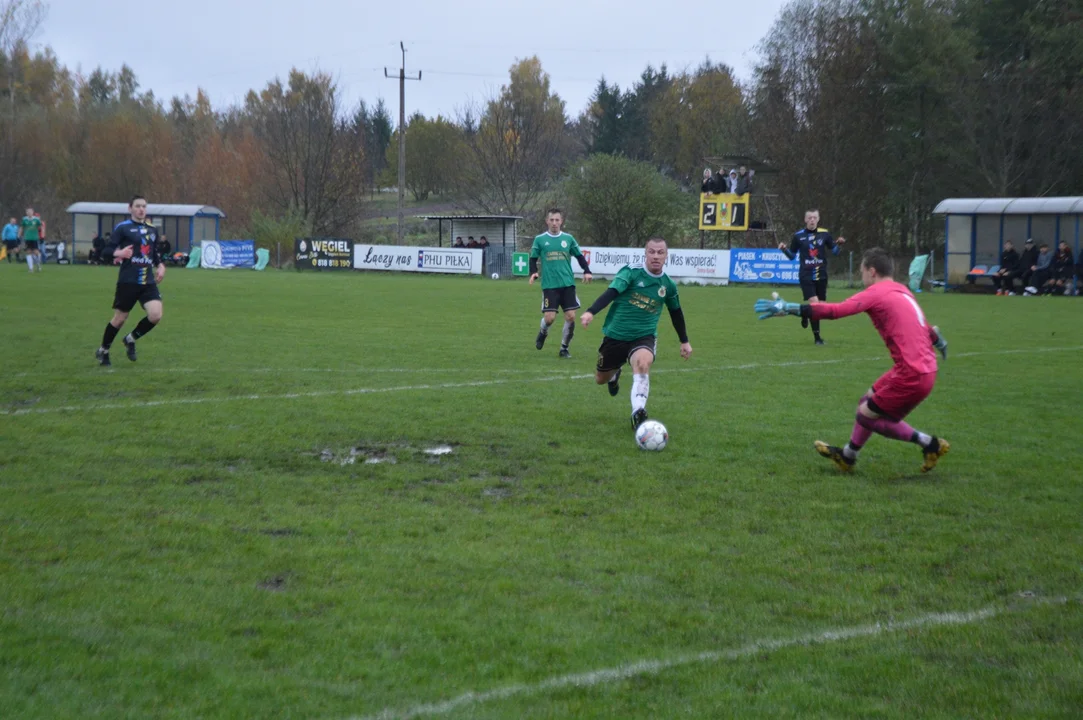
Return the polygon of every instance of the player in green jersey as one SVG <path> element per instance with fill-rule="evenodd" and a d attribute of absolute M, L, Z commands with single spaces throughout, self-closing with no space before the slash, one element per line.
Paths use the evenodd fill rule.
<path fill-rule="evenodd" d="M 583 255 L 574 237 L 562 231 L 563 215 L 559 208 L 551 208 L 546 215 L 547 231 L 535 237 L 530 254 L 530 285 L 540 276 L 543 293 L 542 311 L 543 315 L 540 329 L 536 339 L 536 349 L 542 349 L 559 307 L 563 309 L 565 319 L 559 356 L 563 358 L 570 358 L 568 347 L 573 337 L 575 326 L 575 311 L 580 305 L 576 292 L 570 258 L 574 256 L 584 272 L 584 281 L 589 283 L 592 279 L 588 261 Z"/>
<path fill-rule="evenodd" d="M 692 348 L 688 341 L 683 312 L 680 305 L 676 284 L 663 272 L 668 252 L 666 240 L 656 237 L 647 241 L 643 268 L 626 266 L 620 270 L 606 290 L 580 317 L 584 328 L 588 327 L 595 315 L 612 302 L 603 325 L 604 338 L 600 346 L 595 378 L 598 384 L 607 384 L 611 396 L 617 396 L 622 365 L 627 361 L 632 365 L 634 377 L 631 393 L 632 414 L 631 423 L 634 429 L 647 419 L 646 406 L 649 390 L 649 372 L 655 358 L 657 329 L 663 304 L 667 308 L 681 344 L 679 353 L 686 360 L 692 355 Z"/>
<path fill-rule="evenodd" d="M 20 234 L 24 244 L 26 260 L 30 272 L 34 272 L 36 264 L 38 272 L 42 271 L 42 264 L 39 243 L 44 240 L 44 222 L 34 211 L 33 207 L 26 207 L 26 216 L 22 219 Z"/>

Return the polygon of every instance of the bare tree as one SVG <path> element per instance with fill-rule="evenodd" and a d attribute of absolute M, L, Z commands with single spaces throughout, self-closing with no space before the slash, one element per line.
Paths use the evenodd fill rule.
<path fill-rule="evenodd" d="M 315 233 L 328 233 L 343 230 L 358 217 L 363 183 L 362 148 L 356 145 L 357 133 L 351 132 L 350 123 L 341 118 L 337 88 L 328 74 L 317 74 L 311 77 L 294 69 L 286 86 L 276 79 L 259 94 L 250 92 L 246 100 L 246 110 L 253 122 L 268 162 L 267 191 L 271 202 L 279 211 L 299 214 Z"/>
<path fill-rule="evenodd" d="M 48 11 L 48 6 L 41 0 L 0 0 L 0 51 L 6 59 L 8 70 L 8 92 L 10 112 L 10 122 L 8 136 L 10 153 L 14 147 L 15 115 L 15 60 L 17 53 L 25 49 L 31 39 L 37 34 L 43 23 Z"/>
<path fill-rule="evenodd" d="M 511 67 L 511 82 L 502 88 L 498 96 L 489 100 L 481 113 L 475 132 L 470 121 L 474 114 L 462 120 L 469 149 L 469 161 L 461 174 L 461 191 L 470 205 L 490 213 L 521 214 L 538 202 L 567 159 L 570 140 L 566 131 L 564 101 L 550 92 L 548 75 L 542 71 L 538 58 L 528 58 Z"/>

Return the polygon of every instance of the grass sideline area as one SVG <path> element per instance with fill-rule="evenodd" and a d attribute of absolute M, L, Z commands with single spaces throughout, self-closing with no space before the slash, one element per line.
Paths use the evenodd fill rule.
<path fill-rule="evenodd" d="M 841 445 L 849 436 L 857 400 L 891 361 L 866 316 L 825 323 L 823 348 L 792 318 L 759 322 L 750 308 L 771 289 L 680 287 L 694 356 L 684 363 L 667 317 L 663 318 L 648 411 L 670 429 L 670 446 L 661 454 L 638 451 L 629 426 L 628 382 L 616 399 L 590 380 L 602 326 L 577 329 L 569 362 L 557 359 L 558 339 L 535 351 L 540 290 L 525 283 L 474 278 L 372 274 L 170 270 L 162 287 L 165 317 L 128 362 L 118 338 L 111 370 L 97 367 L 92 356 L 110 312 L 116 269 L 48 266 L 40 275 L 0 262 L 3 322 L 0 352 L 0 707 L 3 718 L 339 718 L 1076 717 L 1083 706 L 1083 608 L 1080 457 L 1083 306 L 1078 299 L 922 294 L 918 301 L 951 342 L 935 391 L 910 422 L 952 441 L 952 451 L 926 476 L 917 447 L 873 436 L 854 475 L 840 475 L 811 448 L 817 438 Z M 598 282 L 578 289 L 585 306 L 605 289 Z"/>

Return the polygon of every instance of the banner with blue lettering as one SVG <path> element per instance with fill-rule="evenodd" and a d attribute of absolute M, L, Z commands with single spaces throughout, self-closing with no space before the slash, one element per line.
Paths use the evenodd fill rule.
<path fill-rule="evenodd" d="M 786 284 L 798 284 L 799 262 L 788 258 L 784 253 L 778 250 L 758 249 L 733 249 L 730 253 L 730 282 Z"/>
<path fill-rule="evenodd" d="M 201 244 L 201 267 L 211 269 L 231 268 L 235 267 L 250 268 L 255 266 L 255 245 L 254 240 L 233 240 L 211 241 L 204 240 Z"/>

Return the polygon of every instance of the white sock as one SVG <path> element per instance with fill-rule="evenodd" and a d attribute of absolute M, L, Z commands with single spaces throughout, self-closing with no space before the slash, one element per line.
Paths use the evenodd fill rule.
<path fill-rule="evenodd" d="M 631 392 L 631 403 L 633 413 L 645 408 L 649 393 L 649 374 L 633 374 L 633 382 Z"/>
<path fill-rule="evenodd" d="M 847 443 L 842 452 L 845 457 L 850 460 L 856 460 L 859 452 L 859 450 L 854 448 L 850 443 Z"/>
<path fill-rule="evenodd" d="M 544 316 L 541 321 L 541 325 L 540 329 L 543 335 L 548 335 L 549 325 L 545 321 Z"/>
<path fill-rule="evenodd" d="M 567 348 L 571 340 L 574 333 L 575 325 L 574 321 L 565 320 L 562 335 L 562 347 Z"/>
<path fill-rule="evenodd" d="M 917 436 L 917 441 L 920 446 L 924 448 L 928 446 L 932 442 L 932 437 L 925 433 L 919 431 L 915 431 Z"/>
<path fill-rule="evenodd" d="M 122 342 L 126 344 L 134 342 L 134 340 L 131 333 L 128 333 L 122 340 Z"/>
<path fill-rule="evenodd" d="M 33 264 L 34 256 L 28 253 L 25 258 L 27 264 L 30 271 L 33 271 Z"/>

